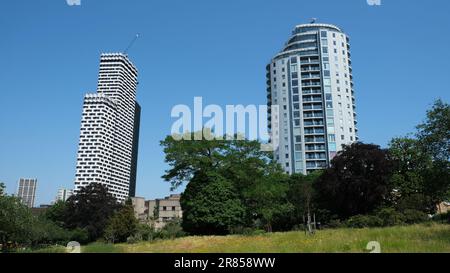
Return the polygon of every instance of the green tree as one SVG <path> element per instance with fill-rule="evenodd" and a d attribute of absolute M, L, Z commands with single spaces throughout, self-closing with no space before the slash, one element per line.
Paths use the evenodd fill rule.
<path fill-rule="evenodd" d="M 114 243 L 119 242 L 126 242 L 128 238 L 136 234 L 139 223 L 135 216 L 134 210 L 130 198 L 124 206 L 119 210 L 110 218 L 107 226 L 105 232 L 105 239 L 110 242 Z"/>
<path fill-rule="evenodd" d="M 312 213 L 316 212 L 316 207 L 314 201 L 314 194 L 315 196 L 313 185 L 321 175 L 322 173 L 321 171 L 317 171 L 313 173 L 306 176 L 301 174 L 293 174 L 289 179 L 289 184 L 288 197 L 289 201 L 294 207 L 292 215 L 292 222 L 294 225 L 298 225 L 304 222 L 304 218 L 307 216 L 308 212 Z"/>
<path fill-rule="evenodd" d="M 33 239 L 33 233 L 30 227 L 33 227 L 34 221 L 33 217 L 30 210 L 17 198 L 9 196 L 0 196 L 0 244 L 4 245 L 9 242 L 17 243 L 22 244 L 28 244 L 32 243 Z"/>
<path fill-rule="evenodd" d="M 392 172 L 392 162 L 389 160 L 387 151 L 381 149 L 376 145 L 360 143 L 355 143 L 348 146 L 344 146 L 342 151 L 332 160 L 331 167 L 324 171 L 323 175 L 314 184 L 314 189 L 316 193 L 316 199 L 321 208 L 329 211 L 343 219 L 360 214 L 364 215 L 372 212 L 386 201 L 390 194 L 389 183 Z"/>
<path fill-rule="evenodd" d="M 175 140 L 172 136 L 168 136 L 161 144 L 166 155 L 166 161 L 170 167 L 162 178 L 171 183 L 173 190 L 183 184 L 188 183 L 182 202 L 183 214 L 183 227 L 186 231 L 195 232 L 192 227 L 198 232 L 217 232 L 221 234 L 226 233 L 231 224 L 251 225 L 254 221 L 251 210 L 253 200 L 245 195 L 250 192 L 265 181 L 269 176 L 281 173 L 281 169 L 271 158 L 271 154 L 261 151 L 259 141 L 237 140 L 221 140 L 205 138 L 197 141 L 187 140 Z M 237 207 L 236 214 L 232 214 L 231 219 L 219 211 L 220 204 L 215 208 L 204 209 L 203 205 L 207 204 L 206 200 L 213 203 L 221 201 L 222 196 L 213 196 L 216 194 L 230 196 L 231 205 Z M 241 214 L 240 208 L 244 208 L 245 212 Z M 195 134 L 193 132 L 190 137 L 193 138 Z M 218 215 L 225 218 L 219 219 Z M 204 228 L 199 226 L 205 224 Z M 194 218 L 201 217 L 201 219 Z"/>
<path fill-rule="evenodd" d="M 183 209 L 183 219 L 182 224 L 183 230 L 191 234 L 199 235 L 218 234 L 225 234 L 229 233 L 231 227 L 242 225 L 244 220 L 245 209 L 232 183 L 228 180 L 220 175 L 213 173 L 206 174 L 198 172 L 188 184 L 184 192 L 181 197 L 181 205 Z"/>
<path fill-rule="evenodd" d="M 427 118 L 424 123 L 417 126 L 418 131 L 417 136 L 418 139 L 424 147 L 431 155 L 434 161 L 448 162 L 450 159 L 450 105 L 440 99 L 435 101 L 435 102 L 431 109 L 427 111 Z"/>
<path fill-rule="evenodd" d="M 251 214 L 256 218 L 261 220 L 267 232 L 272 232 L 274 224 L 287 216 L 294 210 L 294 206 L 288 201 L 288 195 L 289 185 L 287 177 L 282 173 L 276 173 L 268 176 L 264 179 L 258 180 L 254 186 L 246 190 L 246 198 L 251 201 L 249 209 Z"/>
<path fill-rule="evenodd" d="M 62 201 L 58 201 L 44 212 L 44 217 L 58 225 L 58 226 L 63 227 L 65 226 L 65 220 L 67 207 L 66 202 Z"/>
<path fill-rule="evenodd" d="M 418 131 L 416 135 L 424 150 L 428 152 L 432 159 L 432 166 L 426 169 L 424 176 L 426 179 L 425 194 L 431 198 L 435 205 L 450 199 L 450 117 L 450 105 L 441 100 L 437 100 L 429 111 L 427 111 L 427 118 L 425 122 L 417 127 Z"/>
<path fill-rule="evenodd" d="M 89 240 L 93 241 L 103 236 L 103 234 L 109 219 L 121 206 L 116 200 L 108 191 L 106 187 L 98 183 L 92 183 L 81 189 L 77 194 L 72 196 L 67 200 L 64 219 L 65 226 L 70 229 L 80 228 L 86 230 L 89 234 Z"/>

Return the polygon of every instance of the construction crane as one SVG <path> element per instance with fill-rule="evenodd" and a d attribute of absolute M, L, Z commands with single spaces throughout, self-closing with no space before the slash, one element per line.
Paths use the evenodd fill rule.
<path fill-rule="evenodd" d="M 140 36 L 140 35 L 141 34 L 137 33 L 130 43 L 126 49 L 125 48 L 124 54 L 127 54 L 128 52 L 132 47 L 136 41 Z"/>

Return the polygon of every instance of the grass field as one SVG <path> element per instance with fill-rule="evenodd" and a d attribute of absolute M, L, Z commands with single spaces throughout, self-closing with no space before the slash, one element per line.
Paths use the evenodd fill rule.
<path fill-rule="evenodd" d="M 381 245 L 381 252 L 432 252 L 443 252 L 450 253 L 450 225 L 434 225 L 419 225 L 399 227 L 363 229 L 341 229 L 320 231 L 314 236 L 307 235 L 303 232 L 295 232 L 277 233 L 254 236 L 214 236 L 188 237 L 170 240 L 132 244 L 119 244 L 115 245 L 96 243 L 83 247 L 81 252 L 96 252 L 104 253 L 108 252 L 143 253 L 249 253 L 309 253 L 332 252 L 350 252 L 354 253 L 367 252 L 366 247 L 369 241 L 378 241 Z"/>
<path fill-rule="evenodd" d="M 134 244 L 113 244 L 95 243 L 82 247 L 82 253 L 272 253 L 302 253 L 341 252 L 360 253 L 369 252 L 366 248 L 369 241 L 379 241 L 382 253 L 414 253 L 418 252 L 433 253 L 450 253 L 450 225 L 431 224 L 427 225 L 404 226 L 385 228 L 355 229 L 340 229 L 319 231 L 315 236 L 306 235 L 302 232 L 294 232 L 276 233 L 253 236 L 242 236 L 238 235 L 228 236 L 198 236 L 188 237 L 171 240 L 163 240 L 151 242 L 145 242 Z M 50 248 L 38 252 L 62 252 L 63 248 Z"/>

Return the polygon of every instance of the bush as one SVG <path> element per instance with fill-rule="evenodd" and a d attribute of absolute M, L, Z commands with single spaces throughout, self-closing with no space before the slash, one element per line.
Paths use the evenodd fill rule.
<path fill-rule="evenodd" d="M 382 226 L 386 227 L 391 226 L 401 225 L 405 223 L 405 217 L 400 213 L 393 208 L 383 208 L 377 212 L 376 215 L 382 222 Z"/>
<path fill-rule="evenodd" d="M 151 241 L 156 238 L 158 237 L 158 233 L 154 230 L 154 227 L 147 224 L 139 224 L 137 228 L 137 232 L 135 236 L 138 235 L 141 239 L 143 241 Z"/>
<path fill-rule="evenodd" d="M 352 228 L 360 228 L 375 227 L 379 227 L 383 225 L 383 220 L 376 216 L 366 215 L 357 215 L 350 218 L 346 221 L 346 226 Z"/>
<path fill-rule="evenodd" d="M 405 223 L 409 224 L 413 224 L 425 222 L 429 220 L 429 218 L 427 214 L 421 211 L 410 209 L 406 209 L 403 213 Z"/>
<path fill-rule="evenodd" d="M 89 234 L 87 230 L 79 228 L 77 228 L 71 231 L 71 241 L 75 241 L 80 243 L 81 244 L 86 244 L 90 242 L 89 238 Z"/>
<path fill-rule="evenodd" d="M 183 230 L 181 225 L 181 221 L 179 219 L 175 219 L 175 220 L 169 222 L 161 229 L 160 233 L 160 237 L 163 239 L 172 239 L 185 236 L 186 234 Z"/>

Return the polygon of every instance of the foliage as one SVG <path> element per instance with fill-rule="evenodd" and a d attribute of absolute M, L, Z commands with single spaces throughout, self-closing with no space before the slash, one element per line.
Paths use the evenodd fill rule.
<path fill-rule="evenodd" d="M 44 217 L 62 227 L 65 225 L 66 210 L 67 210 L 66 202 L 62 201 L 58 201 L 44 212 Z"/>
<path fill-rule="evenodd" d="M 33 216 L 28 208 L 17 198 L 9 196 L 0 196 L 0 244 L 4 245 L 9 242 L 13 242 L 21 244 L 30 244 L 33 240 L 33 233 L 30 227 L 33 227 L 34 221 Z"/>
<path fill-rule="evenodd" d="M 392 226 L 401 225 L 405 223 L 405 219 L 404 216 L 393 208 L 386 207 L 381 209 L 377 211 L 375 216 L 379 218 L 381 221 L 381 226 L 387 227 L 388 226 Z"/>
<path fill-rule="evenodd" d="M 407 224 L 413 224 L 422 223 L 430 220 L 430 219 L 427 214 L 422 211 L 418 210 L 410 209 L 406 209 L 401 213 L 403 214 L 404 222 Z"/>
<path fill-rule="evenodd" d="M 72 229 L 78 228 L 86 230 L 88 232 L 90 241 L 94 241 L 102 236 L 107 225 L 110 217 L 121 207 L 113 196 L 108 192 L 106 187 L 97 183 L 92 183 L 81 189 L 77 194 L 72 196 L 67 200 L 64 217 L 64 223 L 67 228 Z"/>
<path fill-rule="evenodd" d="M 126 204 L 111 217 L 105 230 L 105 239 L 109 242 L 115 243 L 118 242 L 126 242 L 129 237 L 134 235 L 137 231 L 138 221 L 135 216 L 133 207 L 129 199 Z"/>
<path fill-rule="evenodd" d="M 230 232 L 230 227 L 241 226 L 251 226 L 257 221 L 264 222 L 267 228 L 271 228 L 273 222 L 277 217 L 290 209 L 291 205 L 286 203 L 286 184 L 275 182 L 282 174 L 280 167 L 271 160 L 271 154 L 261 151 L 259 141 L 205 139 L 196 141 L 186 140 L 176 140 L 169 135 L 161 144 L 166 154 L 166 161 L 171 167 L 162 178 L 171 183 L 172 188 L 177 188 L 184 183 L 188 183 L 181 200 L 183 211 L 183 227 L 185 231 L 194 234 L 225 234 Z M 192 138 L 196 135 L 192 132 Z"/>
<path fill-rule="evenodd" d="M 289 202 L 287 194 L 289 188 L 289 184 L 284 174 L 280 173 L 274 173 L 261 180 L 255 182 L 254 187 L 246 190 L 245 195 L 246 199 L 250 205 L 248 208 L 250 212 L 253 212 L 253 216 L 261 220 L 267 232 L 272 232 L 274 223 L 290 214 L 294 210 L 294 206 Z"/>
<path fill-rule="evenodd" d="M 180 202 L 183 209 L 183 218 L 182 225 L 184 230 L 191 234 L 227 234 L 230 227 L 242 224 L 245 210 L 234 188 L 232 183 L 222 176 L 215 174 L 209 174 L 197 173 L 187 186 L 185 192 L 182 194 Z"/>
<path fill-rule="evenodd" d="M 163 239 L 173 239 L 185 236 L 186 234 L 183 230 L 181 224 L 181 220 L 179 219 L 174 219 L 174 220 L 167 222 L 165 226 L 163 227 L 159 233 L 160 237 Z"/>
<path fill-rule="evenodd" d="M 388 197 L 390 193 L 389 186 L 389 181 L 392 168 L 392 164 L 389 160 L 387 152 L 376 145 L 359 143 L 355 143 L 349 146 L 344 146 L 343 149 L 332 161 L 331 167 L 324 171 L 323 175 L 314 184 L 314 189 L 316 193 L 316 201 L 321 208 L 327 210 L 343 219 L 360 214 L 368 214 L 372 212 L 384 202 Z"/>
<path fill-rule="evenodd" d="M 378 227 L 383 226 L 383 220 L 376 216 L 370 215 L 357 215 L 349 218 L 346 222 L 346 226 L 352 228 L 359 228 Z"/>
<path fill-rule="evenodd" d="M 448 162 L 450 158 L 450 105 L 439 99 L 434 102 L 432 109 L 427 112 L 427 118 L 425 122 L 417 126 L 418 131 L 417 136 L 424 147 L 432 156 L 434 161 L 444 161 Z"/>
<path fill-rule="evenodd" d="M 288 197 L 289 201 L 294 207 L 292 214 L 291 222 L 297 225 L 304 222 L 305 217 L 307 216 L 308 212 L 314 213 L 318 212 L 317 215 L 325 216 L 323 212 L 319 212 L 316 207 L 314 201 L 314 197 L 315 195 L 313 185 L 321 175 L 322 173 L 321 171 L 317 171 L 309 175 L 305 176 L 301 174 L 294 174 L 290 176 L 289 180 L 289 184 Z"/>

